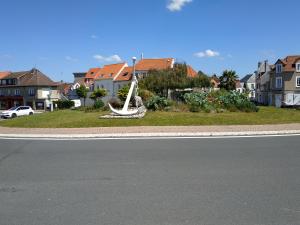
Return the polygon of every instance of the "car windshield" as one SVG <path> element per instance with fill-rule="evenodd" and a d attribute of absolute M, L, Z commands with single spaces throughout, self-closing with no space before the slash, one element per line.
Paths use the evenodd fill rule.
<path fill-rule="evenodd" d="M 13 111 L 17 109 L 19 107 L 13 107 L 9 109 L 9 111 Z"/>

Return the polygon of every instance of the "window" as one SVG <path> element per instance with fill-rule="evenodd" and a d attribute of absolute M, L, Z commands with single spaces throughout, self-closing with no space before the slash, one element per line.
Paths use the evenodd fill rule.
<path fill-rule="evenodd" d="M 275 88 L 282 88 L 282 77 L 276 77 L 276 81 Z"/>
<path fill-rule="evenodd" d="M 15 91 L 15 95 L 18 96 L 20 95 L 20 89 L 16 89 Z"/>
<path fill-rule="evenodd" d="M 296 78 L 296 87 L 300 87 L 300 76 L 299 76 L 297 77 Z"/>
<path fill-rule="evenodd" d="M 276 73 L 281 73 L 282 71 L 282 64 L 277 64 L 276 67 Z"/>
<path fill-rule="evenodd" d="M 32 88 L 31 87 L 28 91 L 28 95 L 30 96 L 34 96 L 35 94 L 35 90 Z"/>
<path fill-rule="evenodd" d="M 299 72 L 300 72 L 300 63 L 296 63 L 296 71 Z"/>
<path fill-rule="evenodd" d="M 251 90 L 254 90 L 255 88 L 255 84 L 251 84 Z"/>

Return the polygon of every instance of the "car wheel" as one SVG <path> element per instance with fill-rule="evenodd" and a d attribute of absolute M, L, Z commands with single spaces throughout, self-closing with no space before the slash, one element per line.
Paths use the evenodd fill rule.
<path fill-rule="evenodd" d="M 33 115 L 33 112 L 30 112 L 29 115 Z"/>
<path fill-rule="evenodd" d="M 11 117 L 12 118 L 16 118 L 17 116 L 14 112 Z"/>

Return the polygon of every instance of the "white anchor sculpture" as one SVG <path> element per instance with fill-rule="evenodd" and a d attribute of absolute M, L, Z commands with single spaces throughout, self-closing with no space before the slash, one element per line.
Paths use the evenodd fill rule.
<path fill-rule="evenodd" d="M 137 114 L 139 113 L 138 104 L 136 107 L 138 108 L 134 109 L 129 109 L 129 104 L 133 94 L 135 95 L 133 96 L 137 96 L 138 81 L 136 76 L 135 73 L 135 67 L 136 57 L 134 57 L 132 58 L 133 62 L 133 73 L 131 85 L 129 91 L 124 105 L 122 109 L 121 110 L 117 110 L 115 109 L 108 103 L 109 106 L 111 111 L 115 114 L 121 116 L 129 116 Z"/>

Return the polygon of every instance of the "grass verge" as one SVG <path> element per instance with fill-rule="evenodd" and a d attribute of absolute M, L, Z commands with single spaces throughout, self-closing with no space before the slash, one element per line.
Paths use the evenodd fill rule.
<path fill-rule="evenodd" d="M 38 128 L 70 128 L 93 127 L 108 127 L 141 126 L 173 126 L 206 125 L 248 125 L 271 124 L 300 123 L 300 110 L 290 109 L 279 109 L 272 107 L 260 107 L 259 112 L 255 113 L 232 112 L 220 113 L 201 113 L 179 112 L 148 112 L 146 116 L 142 119 L 100 119 L 99 116 L 109 112 L 92 112 L 88 113 L 80 111 L 68 110 L 57 111 L 50 113 L 37 114 L 33 116 L 29 116 L 5 120 L 0 121 L 0 126 L 9 127 Z"/>

